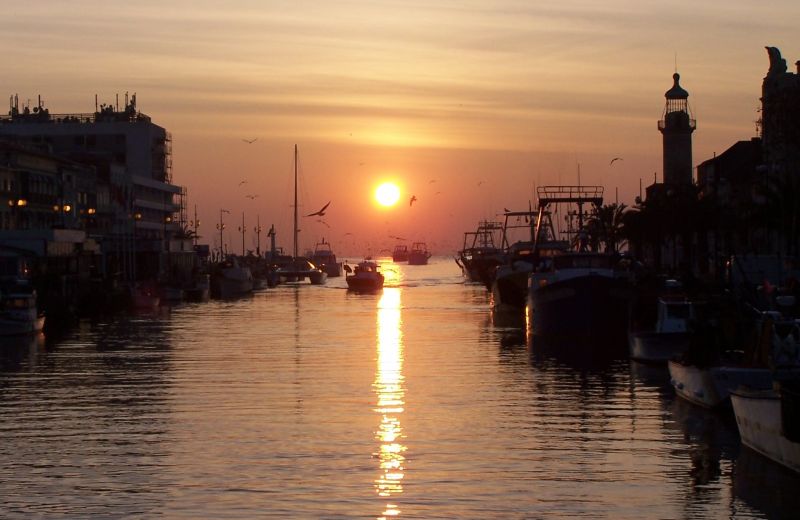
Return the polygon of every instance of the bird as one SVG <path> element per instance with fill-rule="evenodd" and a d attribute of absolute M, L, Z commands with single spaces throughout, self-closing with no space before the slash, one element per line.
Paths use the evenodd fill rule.
<path fill-rule="evenodd" d="M 253 200 L 259 196 L 256 194 L 254 195 L 246 195 L 246 197 L 252 200 Z"/>
<path fill-rule="evenodd" d="M 441 191 L 438 191 L 434 194 L 436 195 L 441 194 Z"/>
<path fill-rule="evenodd" d="M 430 181 L 429 179 L 429 184 L 435 183 L 438 180 L 436 179 L 431 179 Z"/>
<path fill-rule="evenodd" d="M 242 139 L 242 141 L 247 142 L 245 143 L 251 144 L 255 142 L 259 138 L 255 138 L 253 139 L 249 139 L 251 140 L 246 139 Z"/>
<path fill-rule="evenodd" d="M 477 185 L 480 186 L 481 186 L 484 181 L 482 181 L 482 180 L 478 182 Z"/>
<path fill-rule="evenodd" d="M 609 166 L 611 166 L 615 161 L 619 160 L 622 160 L 622 158 L 620 157 L 615 157 L 610 161 Z"/>
<path fill-rule="evenodd" d="M 512 211 L 510 210 L 509 209 L 504 207 L 505 214 L 506 213 L 508 213 Z"/>
<path fill-rule="evenodd" d="M 239 182 L 239 185 L 240 187 L 244 184 L 248 182 L 245 180 L 243 180 Z"/>
<path fill-rule="evenodd" d="M 330 225 L 328 223 L 321 219 L 317 219 L 317 223 L 318 222 L 325 225 L 326 227 L 330 228 Z"/>
<path fill-rule="evenodd" d="M 316 212 L 310 213 L 312 214 L 305 215 L 306 217 L 315 216 L 319 216 L 321 217 L 325 215 L 325 212 L 329 205 L 330 205 L 331 201 L 328 202 L 328 203 L 324 205 L 321 209 Z"/>
<path fill-rule="evenodd" d="M 414 195 L 412 195 L 409 202 L 409 206 L 413 205 L 414 202 L 417 201 L 417 197 Z"/>

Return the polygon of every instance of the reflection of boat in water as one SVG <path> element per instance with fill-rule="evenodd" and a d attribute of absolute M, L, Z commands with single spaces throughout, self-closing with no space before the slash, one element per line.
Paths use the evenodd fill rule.
<path fill-rule="evenodd" d="M 744 448 L 740 449 L 732 468 L 731 480 L 732 499 L 740 501 L 757 510 L 766 518 L 785 518 L 790 511 L 800 511 L 800 494 L 796 492 L 800 487 L 800 474 L 791 471 L 753 450 Z"/>
<path fill-rule="evenodd" d="M 795 471 L 800 472 L 800 377 L 800 373 L 796 373 L 784 380 L 777 382 L 778 392 L 772 389 L 762 390 L 749 390 L 741 387 L 731 391 L 731 401 L 742 441 L 742 443 L 765 456 Z"/>
<path fill-rule="evenodd" d="M 338 277 L 342 276 L 343 266 L 341 262 L 338 262 L 336 256 L 332 250 L 329 242 L 326 242 L 323 237 L 322 242 L 316 244 L 314 252 L 311 256 L 310 261 L 326 273 L 328 277 Z"/>
<path fill-rule="evenodd" d="M 134 309 L 140 310 L 155 309 L 159 306 L 161 299 L 158 289 L 154 282 L 140 282 L 134 284 L 131 289 L 131 304 Z"/>
<path fill-rule="evenodd" d="M 10 336 L 32 334 L 42 331 L 45 321 L 44 315 L 40 314 L 37 309 L 37 299 L 35 291 L 24 292 L 12 289 L 11 292 L 3 292 L 0 296 L 0 336 Z"/>
<path fill-rule="evenodd" d="M 426 265 L 431 254 L 427 249 L 427 245 L 423 242 L 414 242 L 408 254 L 408 258 L 407 260 L 409 265 Z"/>
<path fill-rule="evenodd" d="M 374 292 L 382 289 L 384 282 L 384 275 L 380 273 L 378 264 L 370 260 L 364 260 L 356 265 L 351 274 L 346 275 L 346 280 L 349 290 L 357 292 Z M 350 267 L 345 265 L 345 269 L 350 274 Z"/>
<path fill-rule="evenodd" d="M 399 244 L 395 246 L 395 247 L 392 253 L 392 258 L 395 263 L 401 262 L 407 262 L 409 258 L 409 254 L 407 245 Z"/>

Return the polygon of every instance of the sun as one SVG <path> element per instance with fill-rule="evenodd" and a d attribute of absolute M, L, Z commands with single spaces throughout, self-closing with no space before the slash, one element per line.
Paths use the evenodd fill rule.
<path fill-rule="evenodd" d="M 400 197 L 400 190 L 398 186 L 391 182 L 384 182 L 383 184 L 379 185 L 375 191 L 375 199 L 381 206 L 388 207 L 395 205 L 398 201 Z"/>

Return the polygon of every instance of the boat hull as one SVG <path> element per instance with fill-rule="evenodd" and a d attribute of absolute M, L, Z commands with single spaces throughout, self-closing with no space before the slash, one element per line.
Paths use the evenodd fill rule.
<path fill-rule="evenodd" d="M 601 339 L 611 345 L 620 344 L 624 350 L 626 332 L 628 328 L 628 308 L 631 296 L 630 285 L 626 279 L 590 273 L 588 274 L 529 288 L 529 301 L 531 312 L 532 333 L 536 335 L 563 338 L 571 338 L 596 341 Z"/>
<path fill-rule="evenodd" d="M 629 352 L 630 358 L 643 363 L 665 364 L 671 359 L 683 353 L 688 349 L 690 341 L 690 334 L 685 332 L 665 333 L 660 333 L 652 331 L 640 332 L 629 332 Z"/>
<path fill-rule="evenodd" d="M 492 298 L 492 303 L 494 308 L 524 309 L 526 305 L 526 300 L 528 288 L 528 280 L 529 270 L 522 270 L 512 271 L 504 269 L 498 273 L 491 286 Z"/>
<path fill-rule="evenodd" d="M 740 386 L 745 386 L 756 389 L 769 389 L 772 384 L 772 371 L 765 368 L 734 367 L 730 366 L 702 367 L 682 363 L 671 359 L 668 363 L 670 381 L 678 396 L 705 408 L 712 408 L 729 405 L 731 392 Z"/>
<path fill-rule="evenodd" d="M 355 292 L 376 292 L 383 289 L 383 280 L 352 277 L 347 277 L 348 290 Z"/>
<path fill-rule="evenodd" d="M 45 320 L 45 316 L 39 316 L 32 319 L 25 319 L 21 320 L 5 318 L 0 318 L 0 336 L 17 336 L 37 333 L 43 331 Z"/>
<path fill-rule="evenodd" d="M 428 265 L 428 260 L 430 255 L 426 253 L 417 253 L 413 252 L 408 255 L 407 261 L 409 265 Z"/>
<path fill-rule="evenodd" d="M 773 391 L 754 392 L 736 390 L 731 395 L 731 400 L 741 438 L 743 444 L 771 459 L 795 471 L 800 473 L 800 442 L 794 442 L 786 438 L 782 421 L 781 398 L 779 394 Z"/>

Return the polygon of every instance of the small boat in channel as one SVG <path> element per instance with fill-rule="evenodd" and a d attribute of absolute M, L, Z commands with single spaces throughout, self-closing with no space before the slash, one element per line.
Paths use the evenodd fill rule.
<path fill-rule="evenodd" d="M 245 266 L 240 265 L 238 261 L 234 256 L 215 266 L 211 273 L 211 292 L 214 297 L 224 299 L 237 297 L 252 293 L 253 289 L 253 277 L 250 268 Z"/>
<path fill-rule="evenodd" d="M 332 250 L 330 243 L 323 238 L 321 242 L 317 243 L 309 261 L 322 270 L 325 271 L 328 277 L 338 277 L 342 276 L 343 268 L 343 264 L 337 261 L 337 257 Z"/>
<path fill-rule="evenodd" d="M 45 322 L 45 316 L 39 313 L 37 309 L 37 297 L 35 291 L 10 290 L 12 291 L 0 293 L 0 336 L 13 336 L 38 333 L 43 330 Z"/>
<path fill-rule="evenodd" d="M 379 270 L 379 265 L 374 261 L 368 259 L 358 263 L 351 271 L 350 265 L 345 265 L 345 271 L 347 271 L 346 280 L 348 286 L 348 290 L 355 292 L 374 292 L 379 291 L 383 288 L 384 280 L 384 276 Z"/>
<path fill-rule="evenodd" d="M 409 265 L 425 265 L 428 263 L 428 259 L 431 257 L 431 253 L 427 249 L 427 245 L 423 242 L 414 242 L 408 254 L 408 261 L 407 259 Z"/>
<path fill-rule="evenodd" d="M 392 258 L 395 263 L 408 262 L 409 258 L 409 254 L 408 247 L 402 244 L 397 244 L 392 253 Z"/>

